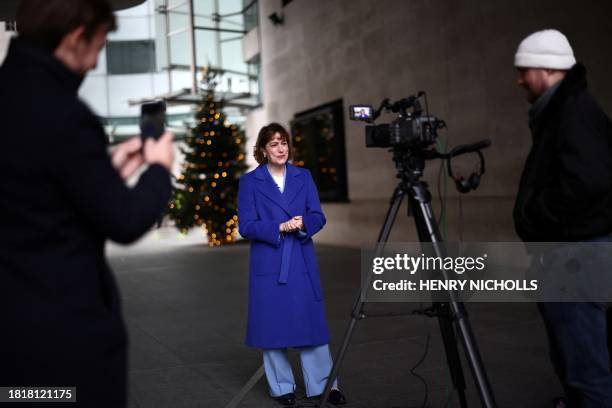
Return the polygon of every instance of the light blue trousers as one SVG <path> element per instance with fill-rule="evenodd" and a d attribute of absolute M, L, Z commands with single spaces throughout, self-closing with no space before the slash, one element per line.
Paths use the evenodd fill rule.
<path fill-rule="evenodd" d="M 305 385 L 307 397 L 316 396 L 322 394 L 326 385 L 333 364 L 328 344 L 319 346 L 298 348 Z M 263 353 L 264 366 L 271 396 L 276 397 L 295 391 L 296 386 L 291 366 L 287 354 L 287 349 L 267 349 Z M 331 388 L 338 389 L 337 381 L 336 380 Z"/>

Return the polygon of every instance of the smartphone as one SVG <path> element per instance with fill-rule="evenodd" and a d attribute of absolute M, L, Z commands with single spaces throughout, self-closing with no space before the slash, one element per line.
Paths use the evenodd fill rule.
<path fill-rule="evenodd" d="M 166 103 L 162 100 L 141 104 L 140 129 L 143 142 L 148 138 L 159 139 L 165 130 L 166 120 Z"/>

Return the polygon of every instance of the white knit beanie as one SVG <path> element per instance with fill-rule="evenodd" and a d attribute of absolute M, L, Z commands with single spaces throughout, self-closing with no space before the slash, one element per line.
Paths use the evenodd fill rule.
<path fill-rule="evenodd" d="M 564 70 L 570 69 L 576 62 L 572 49 L 566 36 L 557 30 L 552 29 L 548 29 L 533 33 L 524 39 L 520 44 L 515 55 L 514 62 L 514 66 L 522 68 L 540 68 Z"/>

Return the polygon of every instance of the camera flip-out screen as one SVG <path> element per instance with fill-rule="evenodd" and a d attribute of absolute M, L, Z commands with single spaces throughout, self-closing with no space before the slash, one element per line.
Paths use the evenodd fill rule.
<path fill-rule="evenodd" d="M 372 119 L 373 113 L 374 110 L 372 106 L 368 105 L 350 105 L 349 110 L 351 120 L 362 120 L 366 121 Z"/>

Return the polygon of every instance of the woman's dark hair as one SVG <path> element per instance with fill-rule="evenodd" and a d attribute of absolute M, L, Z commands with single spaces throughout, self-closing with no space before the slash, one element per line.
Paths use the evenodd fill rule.
<path fill-rule="evenodd" d="M 282 139 L 288 143 L 288 160 L 292 159 L 292 145 L 290 136 L 286 129 L 281 125 L 277 123 L 270 123 L 269 125 L 265 126 L 260 130 L 254 149 L 254 157 L 259 164 L 267 163 L 267 159 L 264 156 L 265 145 L 273 138 L 276 133 L 279 133 Z"/>
<path fill-rule="evenodd" d="M 17 30 L 20 37 L 27 41 L 54 51 L 59 45 L 66 34 L 81 26 L 85 27 L 84 36 L 90 40 L 101 27 L 113 32 L 116 28 L 116 20 L 108 0 L 21 0 L 17 12 Z"/>

